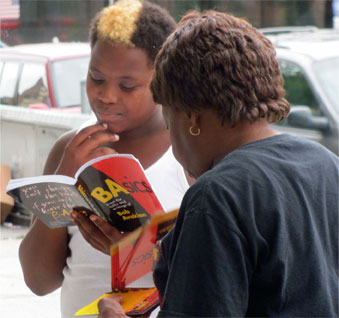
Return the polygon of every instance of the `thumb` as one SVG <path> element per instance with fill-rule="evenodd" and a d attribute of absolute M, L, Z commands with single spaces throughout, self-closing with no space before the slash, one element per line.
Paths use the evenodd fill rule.
<path fill-rule="evenodd" d="M 98 304 L 99 313 L 98 317 L 103 318 L 113 318 L 111 317 L 119 318 L 123 318 L 127 317 L 123 309 L 120 304 L 121 300 L 122 302 L 122 297 L 120 296 L 115 296 L 111 297 L 106 297 L 101 299 Z"/>

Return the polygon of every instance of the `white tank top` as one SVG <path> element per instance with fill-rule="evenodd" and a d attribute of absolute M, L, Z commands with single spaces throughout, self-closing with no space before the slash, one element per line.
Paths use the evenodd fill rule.
<path fill-rule="evenodd" d="M 67 260 L 67 266 L 63 269 L 64 279 L 61 289 L 61 308 L 62 318 L 70 318 L 79 309 L 83 307 L 99 297 L 103 294 L 111 290 L 110 257 L 96 250 L 85 241 L 80 232 L 76 226 L 68 227 L 68 232 L 70 237 L 69 248 L 71 253 Z M 188 188 L 188 184 L 182 167 L 176 160 L 172 152 L 172 147 L 170 147 L 161 158 L 146 170 L 147 175 L 164 208 L 167 212 L 179 208 L 183 196 Z M 154 285 L 151 273 L 132 283 L 131 287 L 150 287 Z"/>

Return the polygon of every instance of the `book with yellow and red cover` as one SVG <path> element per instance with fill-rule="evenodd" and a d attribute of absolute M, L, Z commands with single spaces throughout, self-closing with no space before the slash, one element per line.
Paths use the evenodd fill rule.
<path fill-rule="evenodd" d="M 74 178 L 60 175 L 47 175 L 10 180 L 6 192 L 13 197 L 20 205 L 29 210 L 50 228 L 55 228 L 74 225 L 70 218 L 71 211 L 76 210 L 86 215 L 95 214 L 103 218 L 122 232 L 129 232 L 134 230 L 147 222 L 153 214 L 164 210 L 140 163 L 134 156 L 126 154 L 115 154 L 100 157 L 85 163 L 76 173 Z"/>
<path fill-rule="evenodd" d="M 138 316 L 148 314 L 159 304 L 159 298 L 156 288 L 127 288 L 125 287 L 151 271 L 157 259 L 159 243 L 164 235 L 168 233 L 175 223 L 178 211 L 171 211 L 173 212 L 156 214 L 145 224 L 129 234 L 111 247 L 111 279 L 112 291 L 105 294 L 88 305 L 77 311 L 76 316 L 85 315 L 94 315 L 98 314 L 98 309 L 97 305 L 100 299 L 104 297 L 111 297 L 117 295 L 121 295 L 123 299 L 121 304 L 126 313 L 130 316 Z"/>

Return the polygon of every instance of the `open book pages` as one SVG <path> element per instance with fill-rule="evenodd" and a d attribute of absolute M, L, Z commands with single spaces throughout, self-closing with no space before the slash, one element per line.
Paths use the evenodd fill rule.
<path fill-rule="evenodd" d="M 77 171 L 75 179 L 66 176 L 56 175 L 48 175 L 11 180 L 7 188 L 7 193 L 13 197 L 17 203 L 34 214 L 50 228 L 55 228 L 74 225 L 70 217 L 71 211 L 75 210 L 85 215 L 96 214 L 123 232 L 130 232 L 146 222 L 154 213 L 163 212 L 163 207 L 144 170 L 139 161 L 133 155 L 119 154 L 114 154 L 93 159 L 86 163 Z"/>
<path fill-rule="evenodd" d="M 32 184 L 32 180 L 35 183 L 62 183 L 70 185 L 74 185 L 77 181 L 75 179 L 67 176 L 59 175 L 42 175 L 44 176 L 28 177 L 16 179 L 11 179 L 8 184 L 6 190 L 6 192 L 12 191 L 14 189 Z"/>

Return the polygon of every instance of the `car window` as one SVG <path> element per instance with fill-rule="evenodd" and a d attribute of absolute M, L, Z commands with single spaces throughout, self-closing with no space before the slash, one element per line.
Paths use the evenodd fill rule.
<path fill-rule="evenodd" d="M 3 70 L 0 85 L 0 100 L 2 104 L 11 105 L 17 105 L 17 98 L 16 89 L 18 76 L 20 68 L 20 64 L 19 63 L 11 62 L 5 62 L 3 68 Z"/>
<path fill-rule="evenodd" d="M 280 64 L 285 83 L 284 82 L 284 86 L 286 93 L 286 98 L 290 103 L 292 107 L 296 105 L 303 105 L 308 106 L 311 108 L 313 115 L 321 115 L 320 107 L 306 78 L 300 66 L 294 63 L 289 62 L 284 60 L 279 60 Z"/>
<path fill-rule="evenodd" d="M 339 57 L 319 61 L 314 63 L 314 69 L 320 84 L 321 85 L 331 104 L 336 112 L 339 113 Z"/>
<path fill-rule="evenodd" d="M 41 63 L 25 63 L 23 67 L 20 79 L 18 90 L 18 101 L 19 105 L 24 106 L 28 106 L 32 104 L 40 104 L 42 103 L 51 106 L 48 94 L 46 71 L 45 65 Z"/>
<path fill-rule="evenodd" d="M 89 61 L 89 57 L 81 57 L 64 60 L 59 60 L 52 63 L 51 72 L 53 87 L 54 97 L 57 107 L 62 107 L 60 108 L 79 106 L 81 105 L 81 81 L 85 80 L 87 76 Z"/>

